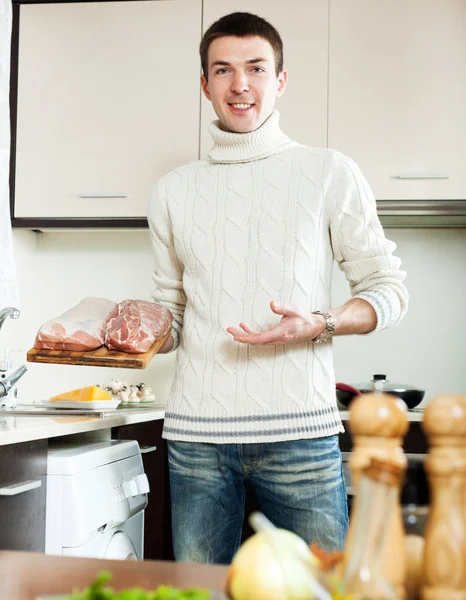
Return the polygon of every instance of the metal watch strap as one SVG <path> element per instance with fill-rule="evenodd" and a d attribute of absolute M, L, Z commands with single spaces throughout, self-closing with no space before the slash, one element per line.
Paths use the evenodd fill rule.
<path fill-rule="evenodd" d="M 334 334 L 335 330 L 335 322 L 333 317 L 329 313 L 325 313 L 321 311 L 313 311 L 312 314 L 320 315 L 324 317 L 326 321 L 326 329 L 315 338 L 313 339 L 313 343 L 318 344 L 327 342 L 331 340 Z"/>

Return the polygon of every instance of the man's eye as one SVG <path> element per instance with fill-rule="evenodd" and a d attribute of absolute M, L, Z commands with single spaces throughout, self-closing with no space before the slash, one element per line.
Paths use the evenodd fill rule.
<path fill-rule="evenodd" d="M 223 74 L 227 72 L 227 69 L 223 68 L 220 68 L 215 71 L 215 74 Z"/>
<path fill-rule="evenodd" d="M 264 69 L 261 67 L 253 67 L 252 71 L 255 72 L 264 72 Z"/>

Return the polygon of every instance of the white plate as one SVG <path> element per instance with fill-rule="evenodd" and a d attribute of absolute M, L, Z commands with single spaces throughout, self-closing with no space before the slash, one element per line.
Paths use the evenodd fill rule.
<path fill-rule="evenodd" d="M 122 402 L 121 404 L 121 408 L 123 408 L 129 406 L 141 407 L 142 406 L 156 406 L 156 402 L 154 401 L 146 402 L 143 401 L 139 402 Z"/>
<path fill-rule="evenodd" d="M 116 408 L 121 404 L 121 400 L 78 401 L 74 401 L 58 400 L 58 401 L 42 400 L 42 403 L 48 408 L 62 409 L 97 410 L 111 410 Z"/>

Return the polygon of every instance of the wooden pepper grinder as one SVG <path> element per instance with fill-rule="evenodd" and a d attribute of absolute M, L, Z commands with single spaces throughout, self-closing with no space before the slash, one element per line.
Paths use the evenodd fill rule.
<path fill-rule="evenodd" d="M 466 396 L 458 395 L 440 395 L 431 400 L 424 412 L 423 427 L 429 440 L 430 449 L 425 465 L 429 481 L 431 502 L 425 534 L 425 546 L 422 577 L 423 581 L 422 594 L 423 600 L 466 600 Z"/>
<path fill-rule="evenodd" d="M 406 405 L 400 400 L 389 394 L 375 393 L 361 395 L 353 400 L 350 406 L 349 427 L 353 435 L 353 447 L 349 463 L 351 471 L 353 486 L 357 489 L 362 470 L 369 465 L 371 458 L 378 458 L 396 464 L 405 471 L 408 464 L 402 446 L 404 437 L 409 427 Z M 400 502 L 398 500 L 387 517 L 390 521 L 388 529 L 386 549 L 382 561 L 382 575 L 392 586 L 399 600 L 405 600 L 406 596 L 404 585 L 405 569 L 404 546 L 404 532 Z M 351 554 L 354 536 L 353 524 L 351 518 L 344 553 L 344 568 Z M 356 495 L 353 510 L 357 508 L 358 497 Z"/>

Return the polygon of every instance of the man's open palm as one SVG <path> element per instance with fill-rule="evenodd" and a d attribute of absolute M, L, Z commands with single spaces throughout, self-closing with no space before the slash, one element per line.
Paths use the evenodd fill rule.
<path fill-rule="evenodd" d="M 290 344 L 312 340 L 325 329 L 325 321 L 322 317 L 305 312 L 295 305 L 289 304 L 283 304 L 273 300 L 270 304 L 271 310 L 278 315 L 282 315 L 281 322 L 265 331 L 259 332 L 255 332 L 247 325 L 241 322 L 238 327 L 228 327 L 226 332 L 230 333 L 235 341 L 249 344 L 280 345 Z"/>

